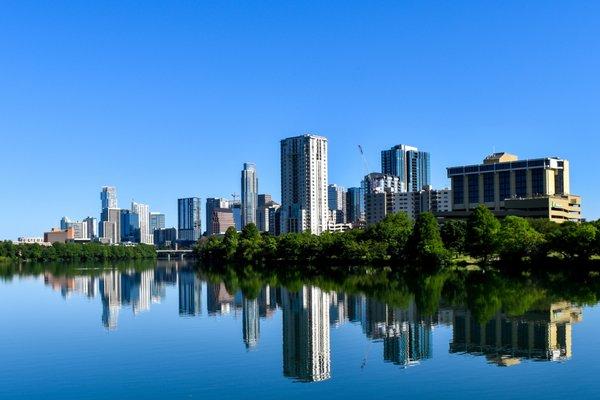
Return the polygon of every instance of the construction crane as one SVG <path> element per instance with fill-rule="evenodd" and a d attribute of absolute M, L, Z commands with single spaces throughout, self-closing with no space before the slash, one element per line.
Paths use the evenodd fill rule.
<path fill-rule="evenodd" d="M 368 173 L 369 169 L 368 162 L 364 154 L 363 147 L 359 143 L 358 147 L 363 163 L 364 172 L 363 176 L 366 176 Z"/>

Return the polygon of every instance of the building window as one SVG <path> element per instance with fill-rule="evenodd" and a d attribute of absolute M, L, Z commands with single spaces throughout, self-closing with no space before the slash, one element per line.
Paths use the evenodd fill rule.
<path fill-rule="evenodd" d="M 484 175 L 483 173 L 484 195 L 484 202 L 488 203 L 489 202 L 494 202 L 495 200 L 494 181 L 494 173 L 485 173 Z"/>
<path fill-rule="evenodd" d="M 516 196 L 522 198 L 523 198 L 527 196 L 527 184 L 526 175 L 527 171 L 525 170 L 516 170 L 515 172 L 515 176 Z"/>
<path fill-rule="evenodd" d="M 532 182 L 532 193 L 534 196 L 537 195 L 542 195 L 544 192 L 544 170 L 540 168 L 536 168 L 538 169 L 533 169 L 531 170 Z"/>
<path fill-rule="evenodd" d="M 475 204 L 479 203 L 479 175 L 473 174 L 472 175 L 468 175 L 468 191 L 469 203 L 471 204 Z"/>
<path fill-rule="evenodd" d="M 499 172 L 499 191 L 500 201 L 503 201 L 511 197 L 510 186 L 510 171 L 501 171 L 503 172 Z"/>
<path fill-rule="evenodd" d="M 453 176 L 452 179 L 452 183 L 453 203 L 456 204 L 464 204 L 464 177 L 463 175 L 459 175 L 457 176 Z"/>

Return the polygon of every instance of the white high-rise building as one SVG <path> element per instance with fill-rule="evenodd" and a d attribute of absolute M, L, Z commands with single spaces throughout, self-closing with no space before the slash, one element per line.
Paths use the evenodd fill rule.
<path fill-rule="evenodd" d="M 150 232 L 150 228 L 149 217 L 150 214 L 148 205 L 134 202 L 131 202 L 131 212 L 137 214 L 139 219 L 140 235 L 140 243 L 149 244 L 153 244 L 153 233 Z"/>
<path fill-rule="evenodd" d="M 102 187 L 101 196 L 100 194 L 101 200 L 101 210 L 108 208 L 118 208 L 117 201 L 117 197 L 116 188 L 114 187 L 104 186 L 106 187 Z"/>
<path fill-rule="evenodd" d="M 285 139 L 281 141 L 281 186 L 282 194 L 281 217 L 281 233 L 310 231 L 316 235 L 326 230 L 329 217 L 328 206 L 328 162 L 327 158 L 328 148 L 327 138 L 314 135 L 307 134 L 300 136 Z"/>

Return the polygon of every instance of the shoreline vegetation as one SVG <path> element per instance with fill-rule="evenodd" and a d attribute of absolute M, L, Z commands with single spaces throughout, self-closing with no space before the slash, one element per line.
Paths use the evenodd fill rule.
<path fill-rule="evenodd" d="M 522 218 L 511 215 L 499 221 L 485 206 L 478 206 L 468 220 L 446 220 L 441 223 L 430 213 L 422 213 L 414 223 L 403 213 L 390 214 L 383 220 L 366 228 L 334 233 L 325 232 L 318 236 L 308 233 L 289 233 L 277 237 L 264 233 L 260 233 L 254 224 L 249 224 L 239 233 L 233 228 L 228 229 L 224 236 L 204 238 L 195 246 L 194 253 L 203 264 L 225 265 L 229 263 L 244 264 L 268 269 L 273 267 L 282 268 L 297 264 L 309 268 L 336 268 L 343 265 L 364 266 L 433 273 L 446 269 L 473 265 L 483 269 L 515 269 L 527 270 L 547 263 L 567 265 L 594 265 L 593 259 L 600 255 L 600 221 L 579 223 L 567 222 L 560 224 L 547 220 Z"/>
<path fill-rule="evenodd" d="M 46 262 L 61 261 L 65 262 L 76 261 L 86 262 L 89 261 L 108 261 L 129 260 L 156 259 L 156 251 L 154 245 L 138 244 L 134 246 L 114 246 L 97 243 L 55 243 L 49 246 L 44 246 L 36 243 L 30 244 L 14 244 L 9 241 L 4 241 L 0 243 L 0 262 L 12 262 L 16 261 L 33 262 Z"/>

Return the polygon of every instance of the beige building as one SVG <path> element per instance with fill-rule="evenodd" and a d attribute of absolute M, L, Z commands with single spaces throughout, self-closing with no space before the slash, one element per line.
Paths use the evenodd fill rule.
<path fill-rule="evenodd" d="M 44 232 L 44 242 L 53 244 L 54 243 L 66 243 L 66 242 L 74 239 L 74 231 L 73 227 L 69 227 L 68 229 L 62 230 L 58 228 L 52 228 L 50 232 Z"/>
<path fill-rule="evenodd" d="M 547 158 L 520 160 L 514 155 L 506 153 L 494 153 L 484 159 L 483 164 L 447 168 L 452 188 L 452 216 L 456 217 L 467 216 L 471 210 L 481 204 L 485 205 L 499 216 L 512 215 L 539 218 L 547 218 L 557 222 L 572 221 L 581 221 L 581 197 L 570 194 L 569 161 L 557 158 Z"/>

